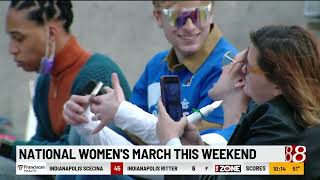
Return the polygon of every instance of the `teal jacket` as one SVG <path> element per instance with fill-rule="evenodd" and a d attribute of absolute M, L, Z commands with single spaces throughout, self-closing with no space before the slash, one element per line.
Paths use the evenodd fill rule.
<path fill-rule="evenodd" d="M 18 145 L 68 145 L 68 138 L 70 126 L 66 126 L 64 132 L 63 136 L 56 136 L 51 127 L 48 105 L 48 95 L 49 91 L 50 75 L 40 75 L 37 80 L 33 102 L 33 106 L 37 122 L 36 134 L 27 142 L 17 141 L 13 144 Z M 82 91 L 89 81 L 93 80 L 97 82 L 102 81 L 106 87 L 107 86 L 112 87 L 111 80 L 111 75 L 113 72 L 117 72 L 120 82 L 121 86 L 124 92 L 126 100 L 130 100 L 130 88 L 128 83 L 123 73 L 119 67 L 111 59 L 104 55 L 95 53 L 91 56 L 85 65 L 84 65 L 75 79 L 72 86 L 71 93 L 73 95 L 78 95 L 82 94 Z M 10 157 L 14 160 L 16 156 L 14 147 Z"/>

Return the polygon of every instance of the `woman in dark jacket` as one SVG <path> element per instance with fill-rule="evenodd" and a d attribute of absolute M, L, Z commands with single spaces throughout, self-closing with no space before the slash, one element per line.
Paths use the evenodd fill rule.
<path fill-rule="evenodd" d="M 314 127 L 320 124 L 320 62 L 319 45 L 312 35 L 301 27 L 295 26 L 266 26 L 250 34 L 251 44 L 247 50 L 241 54 L 237 56 L 238 62 L 226 66 L 219 80 L 209 92 L 209 96 L 215 99 L 224 99 L 223 105 L 225 116 L 231 119 L 235 122 L 239 121 L 236 129 L 228 143 L 230 145 L 270 145 L 305 144 L 304 138 L 316 138 L 304 135 L 312 128 L 315 128 L 315 132 L 320 130 Z M 171 144 L 172 140 L 181 137 L 184 141 L 182 142 L 202 144 L 202 140 L 194 136 L 196 130 L 182 118 L 181 122 L 175 122 L 170 119 L 162 105 L 161 101 L 159 101 L 160 114 L 158 124 L 158 134 L 163 144 Z M 247 177 L 241 176 L 228 176 L 221 179 L 255 179 L 272 178 L 269 176 L 251 176 Z M 306 167 L 305 177 L 299 178 L 318 179 L 320 176 L 315 174 L 314 170 L 308 171 Z M 306 161 L 306 166 L 315 167 L 318 165 L 309 165 L 320 162 Z M 248 109 L 248 96 L 254 101 Z M 315 159 L 320 153 L 312 152 Z M 307 157 L 310 148 L 307 143 Z M 168 130 L 176 127 L 176 131 Z"/>

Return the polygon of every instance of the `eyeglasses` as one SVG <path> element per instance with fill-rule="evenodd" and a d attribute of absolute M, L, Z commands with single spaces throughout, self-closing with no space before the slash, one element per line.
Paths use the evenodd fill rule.
<path fill-rule="evenodd" d="M 248 72 L 256 74 L 263 75 L 266 73 L 261 70 L 261 69 L 256 66 L 256 67 L 248 65 L 248 57 L 247 59 L 248 54 L 248 50 L 247 50 L 244 55 L 242 60 L 240 61 L 238 61 L 234 60 L 235 55 L 230 51 L 227 51 L 224 55 L 222 61 L 222 66 L 225 66 L 231 63 L 231 62 L 236 63 L 240 63 L 244 69 L 244 74 L 248 74 Z"/>
<path fill-rule="evenodd" d="M 242 62 L 244 62 L 243 68 L 244 70 L 244 74 L 247 75 L 249 73 L 251 73 L 259 75 L 263 75 L 267 74 L 263 71 L 257 66 L 250 66 L 248 63 L 248 57 L 247 59 L 249 49 L 249 47 L 244 56 L 244 58 Z"/>
<path fill-rule="evenodd" d="M 212 4 L 210 3 L 206 6 L 199 7 L 193 8 L 173 9 L 162 9 L 161 11 L 164 16 L 165 16 L 165 20 L 173 27 L 175 27 L 179 28 L 183 27 L 186 22 L 189 18 L 192 20 L 193 24 L 199 27 L 204 24 L 208 22 L 210 15 L 211 17 L 212 8 Z"/>

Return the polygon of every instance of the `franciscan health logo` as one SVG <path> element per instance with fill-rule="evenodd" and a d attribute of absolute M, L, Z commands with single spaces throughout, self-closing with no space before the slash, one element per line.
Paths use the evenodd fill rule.
<path fill-rule="evenodd" d="M 37 172 L 37 170 L 44 170 L 45 168 L 45 166 L 41 165 L 43 166 L 39 165 L 17 165 L 19 171 L 22 171 L 23 169 L 23 172 Z"/>
<path fill-rule="evenodd" d="M 23 169 L 23 165 L 18 165 L 18 169 L 21 170 Z"/>

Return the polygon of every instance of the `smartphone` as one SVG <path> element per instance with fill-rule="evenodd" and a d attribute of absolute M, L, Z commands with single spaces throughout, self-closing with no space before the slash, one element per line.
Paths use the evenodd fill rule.
<path fill-rule="evenodd" d="M 162 101 L 166 109 L 166 110 L 172 119 L 176 121 L 179 121 L 182 116 L 182 107 L 180 97 L 180 84 L 179 77 L 175 75 L 164 75 L 166 76 L 161 76 L 160 82 L 161 90 L 161 95 Z"/>
<path fill-rule="evenodd" d="M 98 96 L 106 93 L 104 89 L 102 88 L 103 84 L 102 82 L 96 83 L 95 81 L 91 80 L 90 80 L 83 89 L 82 89 L 80 94 L 78 94 L 83 96 L 87 95 Z"/>

